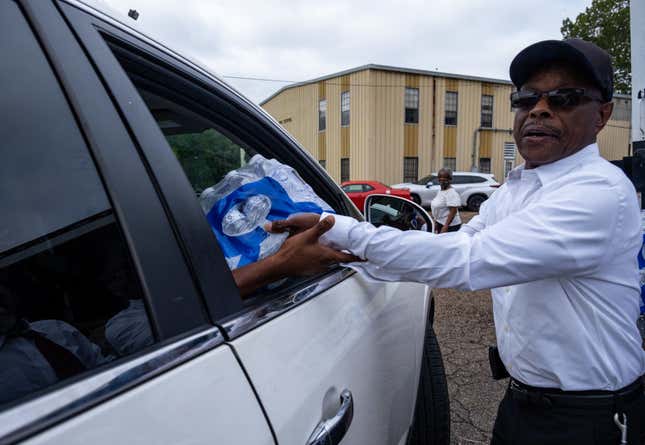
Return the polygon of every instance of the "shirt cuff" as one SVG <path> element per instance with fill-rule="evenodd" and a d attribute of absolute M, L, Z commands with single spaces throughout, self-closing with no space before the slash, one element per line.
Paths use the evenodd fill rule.
<path fill-rule="evenodd" d="M 319 239 L 320 243 L 337 250 L 347 250 L 349 247 L 349 233 L 352 227 L 358 223 L 358 221 L 351 217 L 324 212 L 320 216 L 321 220 L 331 215 L 334 218 L 335 222 L 331 229 L 323 234 Z"/>

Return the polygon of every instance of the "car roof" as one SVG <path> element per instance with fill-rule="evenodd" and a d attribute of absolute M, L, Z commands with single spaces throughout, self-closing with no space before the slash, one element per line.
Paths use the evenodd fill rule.
<path fill-rule="evenodd" d="M 452 173 L 453 175 L 472 176 L 476 176 L 493 177 L 494 175 L 495 174 L 487 173 L 476 172 L 458 171 L 453 171 Z M 430 174 L 433 175 L 437 175 L 437 171 Z"/>

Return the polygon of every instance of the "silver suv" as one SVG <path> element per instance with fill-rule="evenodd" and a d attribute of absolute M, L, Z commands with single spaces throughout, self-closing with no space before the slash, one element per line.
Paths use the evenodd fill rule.
<path fill-rule="evenodd" d="M 481 205 L 500 185 L 495 179 L 493 175 L 485 173 L 463 172 L 453 172 L 452 186 L 457 190 L 461 197 L 462 206 L 466 207 L 472 211 L 478 211 Z M 413 200 L 424 207 L 430 207 L 432 200 L 440 189 L 437 178 L 437 174 L 434 173 L 421 179 L 415 183 L 404 183 L 392 185 L 391 188 L 404 188 L 409 189 Z"/>

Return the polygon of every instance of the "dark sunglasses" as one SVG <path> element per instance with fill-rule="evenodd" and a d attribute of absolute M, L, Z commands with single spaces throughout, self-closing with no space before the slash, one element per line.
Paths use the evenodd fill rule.
<path fill-rule="evenodd" d="M 584 101 L 595 101 L 602 102 L 602 100 L 594 96 L 588 94 L 584 88 L 562 88 L 545 92 L 523 91 L 516 91 L 510 94 L 511 107 L 515 109 L 531 109 L 538 103 L 541 97 L 545 96 L 550 107 L 557 108 L 570 108 L 578 106 Z"/>

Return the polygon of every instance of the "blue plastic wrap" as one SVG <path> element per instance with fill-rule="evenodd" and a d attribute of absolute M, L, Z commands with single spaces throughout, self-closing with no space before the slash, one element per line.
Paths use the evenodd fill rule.
<path fill-rule="evenodd" d="M 281 219 L 285 219 L 294 214 L 307 212 L 312 213 L 333 212 L 330 206 L 317 196 L 309 185 L 302 180 L 295 170 L 275 160 L 269 160 L 260 155 L 255 155 L 247 165 L 230 172 L 217 184 L 203 191 L 200 197 L 200 204 L 215 235 L 231 269 L 237 268 L 269 256 L 277 252 L 287 237 L 287 233 L 277 234 L 269 233 L 264 230 L 265 223 Z"/>

